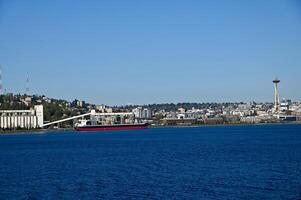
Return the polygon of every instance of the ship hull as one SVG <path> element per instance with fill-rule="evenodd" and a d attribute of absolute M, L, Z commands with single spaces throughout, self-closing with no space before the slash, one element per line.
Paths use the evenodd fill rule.
<path fill-rule="evenodd" d="M 119 130 L 132 130 L 143 129 L 147 128 L 147 124 L 122 124 L 120 125 L 106 125 L 92 126 L 88 126 L 76 127 L 75 130 L 78 131 L 102 131 Z"/>

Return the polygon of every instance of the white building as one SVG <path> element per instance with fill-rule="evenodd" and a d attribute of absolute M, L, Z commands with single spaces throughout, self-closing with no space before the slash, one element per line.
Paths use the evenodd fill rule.
<path fill-rule="evenodd" d="M 142 118 L 142 107 L 138 107 L 132 110 L 132 111 L 136 119 L 137 118 Z"/>
<path fill-rule="evenodd" d="M 280 104 L 280 109 L 281 111 L 285 111 L 289 110 L 290 106 L 292 105 L 292 101 L 290 100 L 283 99 Z"/>
<path fill-rule="evenodd" d="M 85 101 L 77 101 L 77 106 L 80 107 L 84 107 L 85 105 Z"/>
<path fill-rule="evenodd" d="M 150 109 L 146 108 L 143 109 L 142 107 L 138 107 L 132 110 L 132 111 L 135 117 L 135 118 L 142 119 L 150 119 L 152 116 L 152 111 Z"/>
<path fill-rule="evenodd" d="M 42 127 L 43 123 L 44 123 L 43 118 L 43 105 L 36 105 L 38 106 L 34 106 L 34 109 L 26 110 L 0 110 L 0 128 L 3 129 L 15 129 L 19 128 L 24 129 L 30 129 Z"/>
<path fill-rule="evenodd" d="M 153 118 L 152 117 L 152 111 L 150 109 L 146 108 L 144 108 L 142 112 L 142 118 L 147 119 Z"/>

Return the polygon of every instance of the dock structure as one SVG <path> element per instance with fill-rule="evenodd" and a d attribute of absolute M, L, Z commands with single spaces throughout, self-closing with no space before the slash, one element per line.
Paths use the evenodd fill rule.
<path fill-rule="evenodd" d="M 47 123 L 42 125 L 41 128 L 56 124 L 72 120 L 79 118 L 83 118 L 83 117 L 91 115 L 91 113 L 88 113 L 80 115 L 67 118 L 51 122 Z"/>

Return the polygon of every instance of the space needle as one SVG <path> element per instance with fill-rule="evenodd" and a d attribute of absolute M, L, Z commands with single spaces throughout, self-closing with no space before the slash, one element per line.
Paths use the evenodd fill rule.
<path fill-rule="evenodd" d="M 278 84 L 280 83 L 280 80 L 276 78 L 276 79 L 273 80 L 274 85 L 275 89 L 275 100 L 274 105 L 275 103 L 274 108 L 275 112 L 279 112 L 280 99 L 279 94 Z"/>

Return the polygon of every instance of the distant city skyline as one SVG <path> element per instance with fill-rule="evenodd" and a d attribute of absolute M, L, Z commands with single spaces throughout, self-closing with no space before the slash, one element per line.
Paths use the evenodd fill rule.
<path fill-rule="evenodd" d="M 42 94 L 55 98 L 70 100 L 81 99 L 91 103 L 113 105 L 190 102 L 236 102 L 243 101 L 274 102 L 274 87 L 272 81 L 277 76 L 281 81 L 279 87 L 280 97 L 300 101 L 301 97 L 299 82 L 301 71 L 301 5 L 296 0 L 250 1 L 170 1 L 26 1 L 14 1 L 2 0 L 0 4 L 0 64 L 2 68 L 3 87 L 7 92 L 20 93 Z"/>

